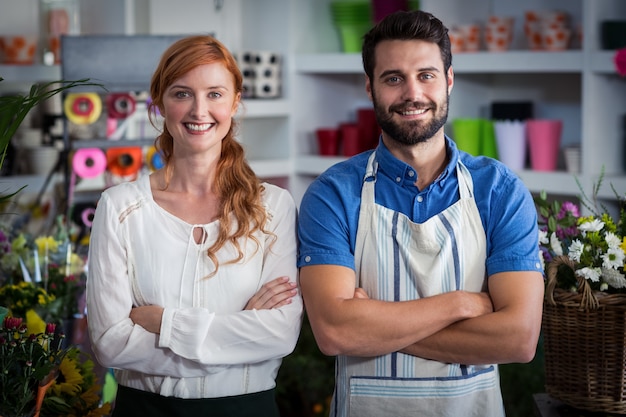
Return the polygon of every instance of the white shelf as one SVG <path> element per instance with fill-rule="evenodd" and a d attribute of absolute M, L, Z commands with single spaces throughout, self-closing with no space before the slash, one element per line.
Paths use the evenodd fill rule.
<path fill-rule="evenodd" d="M 60 66 L 56 65 L 52 66 L 36 65 L 0 65 L 0 77 L 5 78 L 0 85 L 3 83 L 17 83 L 26 82 L 30 83 L 55 81 L 60 80 L 61 76 Z"/>
<path fill-rule="evenodd" d="M 608 74 L 617 74 L 616 68 L 613 60 L 615 55 L 616 51 L 600 51 L 592 54 L 592 57 L 589 63 L 592 71 L 599 73 Z"/>
<path fill-rule="evenodd" d="M 290 161 L 287 159 L 282 160 L 278 159 L 279 160 L 249 160 L 251 167 L 258 177 L 262 178 L 285 177 L 289 177 L 292 169 Z"/>
<path fill-rule="evenodd" d="M 260 118 L 283 117 L 289 116 L 291 110 L 290 105 L 288 100 L 283 98 L 269 99 L 259 99 L 251 98 L 242 100 L 243 106 L 240 106 L 238 114 L 239 117 L 248 118 Z"/>
<path fill-rule="evenodd" d="M 477 73 L 547 73 L 551 72 L 560 73 L 575 73 L 582 72 L 584 67 L 584 56 L 581 50 L 569 50 L 559 52 L 529 51 L 486 52 L 466 53 L 458 53 L 453 56 L 453 66 L 456 74 Z M 321 54 L 301 54 L 296 56 L 295 63 L 295 70 L 300 73 L 322 74 L 363 73 L 361 54 L 327 53 Z M 598 53 L 596 58 L 601 62 L 602 68 L 606 69 L 607 53 Z"/>
<path fill-rule="evenodd" d="M 329 156 L 307 155 L 297 157 L 294 167 L 297 174 L 304 175 L 317 176 L 336 163 L 346 160 L 347 158 L 339 156 Z"/>

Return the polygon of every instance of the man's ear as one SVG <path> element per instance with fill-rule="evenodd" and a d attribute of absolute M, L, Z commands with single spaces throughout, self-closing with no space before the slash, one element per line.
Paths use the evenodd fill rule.
<path fill-rule="evenodd" d="M 448 81 L 447 79 L 448 86 L 447 91 L 448 89 L 448 95 L 450 95 L 453 88 L 454 82 L 454 73 L 453 68 L 451 65 L 450 68 L 448 70 Z"/>

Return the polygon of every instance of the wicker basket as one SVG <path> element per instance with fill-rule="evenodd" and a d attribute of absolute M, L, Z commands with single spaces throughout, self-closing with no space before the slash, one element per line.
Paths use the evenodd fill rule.
<path fill-rule="evenodd" d="M 553 397 L 575 408 L 589 411 L 626 414 L 626 294 L 610 294 L 592 291 L 584 277 L 579 279 L 579 293 L 573 293 L 556 287 L 556 276 L 559 267 L 565 265 L 574 269 L 575 265 L 566 257 L 557 257 L 547 267 L 547 283 L 542 326 L 544 339 L 546 392 Z"/>

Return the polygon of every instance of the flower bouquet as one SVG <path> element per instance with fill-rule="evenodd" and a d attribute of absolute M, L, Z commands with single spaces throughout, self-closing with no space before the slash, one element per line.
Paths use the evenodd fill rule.
<path fill-rule="evenodd" d="M 545 366 L 545 384 L 548 394 L 575 408 L 592 411 L 626 414 L 626 338 L 626 279 L 624 275 L 626 214 L 621 204 L 615 220 L 606 208 L 599 210 L 596 197 L 603 178 L 603 174 L 594 188 L 593 200 L 582 194 L 581 203 L 591 214 L 581 217 L 579 206 L 571 202 L 549 201 L 545 193 L 541 193 L 535 200 L 539 214 L 539 247 L 545 263 L 546 289 L 542 327 L 544 340 Z M 615 193 L 618 201 L 623 200 Z"/>
<path fill-rule="evenodd" d="M 44 333 L 29 333 L 25 324 L 21 318 L 7 317 L 3 320 L 0 330 L 0 391 L 0 415 L 7 417 L 30 415 L 38 416 L 45 392 L 55 379 L 60 364 L 67 350 L 62 345 L 63 335 L 55 332 L 55 324 L 47 324 Z"/>

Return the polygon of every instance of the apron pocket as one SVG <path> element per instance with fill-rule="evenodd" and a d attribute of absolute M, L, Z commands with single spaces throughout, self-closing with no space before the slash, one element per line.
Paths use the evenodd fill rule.
<path fill-rule="evenodd" d="M 504 417 L 504 409 L 499 387 L 498 372 L 492 366 L 471 375 L 455 377 L 427 378 L 410 378 L 368 377 L 354 376 L 350 378 L 349 417 L 377 417 L 389 415 L 396 417 L 411 416 L 456 417 L 460 416 L 493 417 Z"/>

